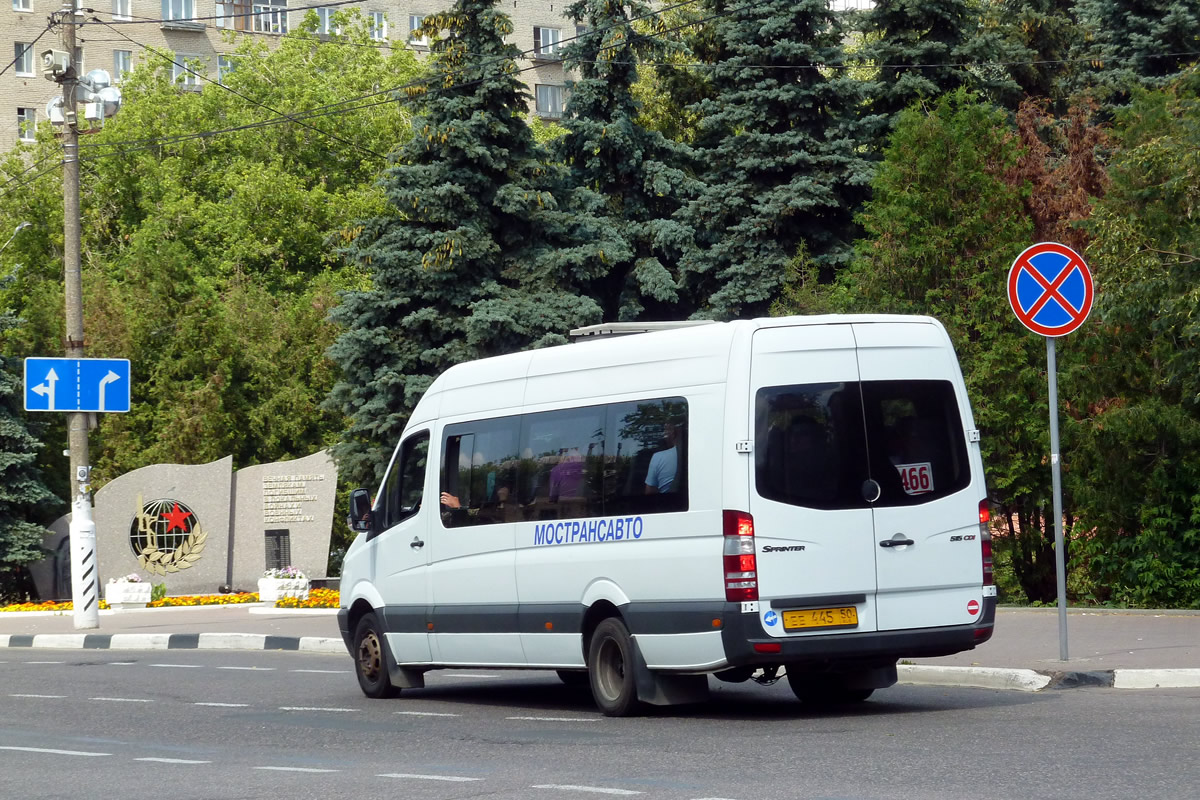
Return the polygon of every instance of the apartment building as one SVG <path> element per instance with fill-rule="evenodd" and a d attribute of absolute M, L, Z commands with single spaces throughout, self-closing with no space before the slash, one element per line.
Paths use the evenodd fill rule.
<path fill-rule="evenodd" d="M 174 75 L 182 86 L 199 86 L 203 81 L 182 66 L 204 63 L 209 80 L 217 80 L 233 66 L 227 54 L 234 48 L 222 36 L 227 29 L 249 36 L 278 37 L 299 25 L 310 10 L 317 11 L 322 33 L 333 33 L 332 15 L 339 9 L 357 7 L 369 22 L 371 37 L 382 45 L 428 51 L 428 42 L 415 33 L 425 15 L 448 9 L 452 0 L 362 0 L 352 6 L 320 7 L 319 0 L 97 0 L 96 6 L 77 0 L 77 6 L 114 27 L 92 24 L 77 28 L 76 62 L 81 75 L 97 67 L 108 71 L 116 83 L 144 57 L 153 57 L 145 48 L 175 53 Z M 0 39 L 10 40 L 12 63 L 0 76 L 0 106 L 8 116 L 0 120 L 0 150 L 12 147 L 19 140 L 33 140 L 38 125 L 48 124 L 47 103 L 61 94 L 61 86 L 42 77 L 39 53 L 50 48 L 62 49 L 58 29 L 45 33 L 50 15 L 63 7 L 61 0 L 11 0 L 11 11 L 0 9 Z M 533 96 L 531 111 L 546 119 L 560 117 L 564 108 L 566 80 L 559 55 L 562 44 L 576 35 L 575 24 L 563 16 L 566 0 L 501 0 L 501 7 L 512 19 L 515 29 L 509 40 L 527 55 L 519 66 Z"/>

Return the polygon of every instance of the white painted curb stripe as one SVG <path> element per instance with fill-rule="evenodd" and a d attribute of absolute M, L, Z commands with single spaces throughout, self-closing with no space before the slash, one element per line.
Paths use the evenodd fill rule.
<path fill-rule="evenodd" d="M 110 641 L 109 649 L 168 649 L 170 634 L 112 634 Z"/>
<path fill-rule="evenodd" d="M 1168 688 L 1200 688 L 1200 669 L 1115 669 L 1114 674 L 1114 688 L 1123 689 Z"/>
<path fill-rule="evenodd" d="M 84 638 L 87 634 L 39 634 L 34 636 L 33 641 L 33 647 L 38 648 L 81 648 L 84 643 Z"/>
<path fill-rule="evenodd" d="M 299 642 L 299 650 L 306 651 L 348 655 L 347 647 L 341 638 L 321 637 L 300 637 Z"/>
<path fill-rule="evenodd" d="M 980 667 L 967 667 L 898 665 L 899 683 L 914 685 L 934 685 L 1034 692 L 1042 690 L 1049 685 L 1051 678 L 1033 670 Z"/>
<path fill-rule="evenodd" d="M 201 633 L 198 637 L 197 649 L 263 649 L 267 635 L 261 634 L 229 633 Z"/>

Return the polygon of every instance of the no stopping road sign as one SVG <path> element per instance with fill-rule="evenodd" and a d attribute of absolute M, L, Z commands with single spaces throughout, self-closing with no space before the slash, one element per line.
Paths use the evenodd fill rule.
<path fill-rule="evenodd" d="M 1010 304 L 1019 321 L 1033 332 L 1050 337 L 1064 336 L 1077 329 L 1086 319 L 1092 307 L 1094 288 L 1091 273 L 1080 255 L 1067 246 L 1052 242 L 1042 242 L 1026 249 L 1014 261 L 1008 277 L 1008 296 Z"/>

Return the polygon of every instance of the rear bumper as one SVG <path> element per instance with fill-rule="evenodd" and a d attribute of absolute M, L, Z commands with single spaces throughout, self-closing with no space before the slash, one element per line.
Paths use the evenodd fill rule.
<path fill-rule="evenodd" d="M 787 638 L 765 637 L 757 614 L 741 614 L 739 604 L 727 603 L 724 610 L 722 640 L 727 660 L 732 667 L 789 663 L 818 667 L 847 662 L 860 663 L 893 663 L 900 658 L 944 656 L 972 649 L 991 638 L 995 619 L 996 597 L 984 598 L 983 610 L 978 622 L 967 625 L 903 630 Z M 773 651 L 762 653 L 755 645 Z"/>

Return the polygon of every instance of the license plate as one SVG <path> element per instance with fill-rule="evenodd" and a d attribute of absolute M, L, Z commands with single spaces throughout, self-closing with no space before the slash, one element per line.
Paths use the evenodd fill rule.
<path fill-rule="evenodd" d="M 822 628 L 838 628 L 857 627 L 858 623 L 856 606 L 845 607 L 797 610 L 783 612 L 783 625 L 785 630 L 792 630 Z"/>

